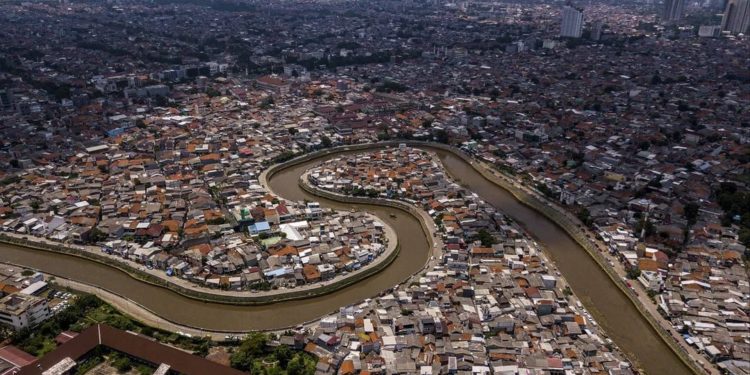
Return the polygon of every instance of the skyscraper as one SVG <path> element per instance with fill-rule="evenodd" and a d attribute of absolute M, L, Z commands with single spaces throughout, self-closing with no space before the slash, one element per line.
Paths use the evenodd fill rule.
<path fill-rule="evenodd" d="M 722 30 L 730 32 L 734 34 L 744 33 L 747 34 L 750 26 L 750 0 L 728 0 L 724 13 L 721 26 Z"/>
<path fill-rule="evenodd" d="M 580 38 L 582 33 L 583 23 L 583 10 L 576 8 L 566 4 L 562 11 L 561 22 L 561 29 L 560 36 L 563 37 Z"/>
<path fill-rule="evenodd" d="M 13 97 L 9 89 L 3 89 L 1 90 L 0 91 L 0 110 L 10 108 L 13 103 Z"/>
<path fill-rule="evenodd" d="M 675 21 L 680 20 L 683 16 L 685 5 L 685 0 L 664 0 L 663 8 L 662 13 L 662 21 Z"/>

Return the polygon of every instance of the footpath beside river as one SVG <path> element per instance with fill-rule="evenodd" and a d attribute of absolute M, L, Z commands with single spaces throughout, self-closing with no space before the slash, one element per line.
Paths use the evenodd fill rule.
<path fill-rule="evenodd" d="M 319 157 L 326 157 L 327 153 L 310 156 L 310 160 L 298 160 L 277 169 L 277 173 L 268 181 L 273 192 L 278 195 L 300 201 L 306 199 L 319 201 L 325 207 L 344 210 L 356 209 L 374 214 L 395 230 L 401 251 L 395 251 L 387 258 L 392 258 L 391 264 L 343 288 L 315 297 L 248 306 L 229 303 L 222 300 L 214 301 L 189 298 L 166 287 L 146 282 L 130 273 L 116 271 L 113 265 L 56 252 L 38 250 L 0 243 L 0 260 L 33 268 L 64 278 L 99 287 L 104 290 L 132 301 L 134 307 L 140 306 L 151 313 L 172 323 L 202 331 L 225 332 L 229 334 L 258 330 L 277 330 L 311 321 L 338 310 L 342 306 L 351 305 L 376 296 L 409 278 L 413 274 L 420 271 L 428 258 L 431 246 L 418 219 L 402 209 L 369 204 L 350 204 L 317 198 L 298 187 L 299 176 Z"/>
<path fill-rule="evenodd" d="M 550 202 L 515 181 L 486 165 L 454 151 L 440 147 L 431 147 L 437 151 L 444 165 L 451 176 L 523 225 L 544 247 L 569 281 L 574 290 L 617 344 L 649 374 L 679 374 L 704 373 L 690 358 L 689 354 L 670 335 L 666 334 L 657 319 L 663 319 L 659 316 L 652 316 L 626 288 L 617 274 L 599 259 L 598 251 L 589 248 L 591 241 L 582 233 L 582 228 L 552 207 Z"/>
<path fill-rule="evenodd" d="M 475 167 L 482 168 L 492 174 L 488 179 L 510 191 L 515 189 L 514 195 L 520 201 L 526 202 L 538 211 L 543 212 L 554 221 L 563 227 L 573 225 L 570 230 L 576 233 L 575 239 L 609 275 L 614 283 L 618 284 L 619 288 L 632 299 L 641 313 L 648 318 L 650 323 L 679 356 L 687 356 L 684 360 L 696 367 L 693 372 L 703 372 L 713 375 L 721 375 L 720 371 L 703 360 L 703 355 L 697 351 L 695 347 L 688 345 L 677 330 L 658 312 L 657 306 L 648 296 L 646 289 L 639 283 L 632 283 L 634 289 L 625 288 L 624 282 L 627 271 L 622 263 L 607 251 L 607 246 L 592 233 L 577 217 L 555 203 L 550 201 L 539 192 L 529 188 L 501 172 L 495 171 L 489 166 L 481 162 L 471 161 Z M 537 202 L 530 201 L 528 197 L 532 198 Z M 521 194 L 526 195 L 526 200 Z M 545 206 L 539 206 L 540 202 Z M 610 271 L 614 271 L 613 275 Z"/>
<path fill-rule="evenodd" d="M 387 240 L 386 250 L 371 262 L 359 269 L 346 274 L 339 274 L 327 281 L 303 285 L 291 289 L 283 288 L 260 291 L 238 290 L 227 290 L 202 286 L 185 279 L 167 276 L 164 270 L 148 268 L 142 264 L 129 259 L 102 252 L 99 246 L 85 246 L 59 243 L 43 238 L 26 236 L 10 233 L 2 233 L 9 238 L 0 238 L 0 241 L 12 241 L 16 245 L 61 251 L 75 256 L 79 256 L 115 266 L 121 266 L 124 271 L 140 279 L 174 289 L 188 297 L 219 302 L 242 304 L 263 304 L 295 299 L 308 298 L 324 294 L 336 289 L 345 287 L 385 267 L 394 260 L 398 248 L 398 237 L 395 231 L 390 225 L 384 224 L 384 235 Z"/>
<path fill-rule="evenodd" d="M 1 245 L 0 260 L 32 267 L 91 285 L 98 285 L 147 309 L 153 314 L 175 324 L 194 327 L 199 330 L 241 332 L 256 329 L 277 329 L 316 319 L 344 305 L 350 305 L 371 297 L 400 283 L 421 270 L 433 250 L 431 235 L 414 215 L 407 210 L 380 205 L 353 203 L 315 197 L 299 187 L 299 179 L 306 170 L 320 161 L 339 155 L 397 145 L 402 142 L 387 142 L 382 144 L 356 145 L 327 150 L 302 157 L 282 167 L 273 167 L 266 182 L 274 193 L 290 200 L 317 200 L 327 207 L 347 210 L 354 209 L 367 211 L 377 215 L 396 230 L 401 249 L 392 264 L 376 274 L 343 289 L 315 298 L 257 306 L 240 306 L 215 302 L 203 302 L 188 298 L 165 288 L 148 284 L 101 264 L 65 255 Z M 607 266 L 601 264 L 572 237 L 576 233 L 564 231 L 565 220 L 556 223 L 526 202 L 521 202 L 501 185 L 486 178 L 487 173 L 481 173 L 483 166 L 469 165 L 472 161 L 447 146 L 418 142 L 404 142 L 414 146 L 437 151 L 448 173 L 458 181 L 525 227 L 545 249 L 587 308 L 619 347 L 649 374 L 685 374 L 693 372 L 661 336 L 659 329 L 649 324 L 647 312 L 639 311 L 634 301 L 608 273 Z"/>

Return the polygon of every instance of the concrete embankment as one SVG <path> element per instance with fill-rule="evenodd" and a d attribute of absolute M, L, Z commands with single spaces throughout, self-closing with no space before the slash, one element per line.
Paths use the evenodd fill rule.
<path fill-rule="evenodd" d="M 382 271 L 373 268 L 372 276 L 361 275 L 356 279 L 349 279 L 350 285 L 335 284 L 336 290 L 327 284 L 330 292 L 313 297 L 252 305 L 191 298 L 167 286 L 159 285 L 160 280 L 143 280 L 139 276 L 150 277 L 147 273 L 140 275 L 138 269 L 129 269 L 94 251 L 94 256 L 100 259 L 92 259 L 91 254 L 78 253 L 78 249 L 51 249 L 44 245 L 25 243 L 36 247 L 33 251 L 28 247 L 1 245 L 0 256 L 2 260 L 34 268 L 73 281 L 89 285 L 93 290 L 100 289 L 102 294 L 116 295 L 122 298 L 121 305 L 147 312 L 183 328 L 193 328 L 200 331 L 235 333 L 257 330 L 276 330 L 316 320 L 337 310 L 341 306 L 355 304 L 391 288 L 419 270 L 429 250 L 427 237 L 414 234 L 422 232 L 418 219 L 410 215 L 402 215 L 393 208 L 382 206 L 356 206 L 357 209 L 375 213 L 386 220 L 397 233 L 399 247 L 389 256 L 382 256 L 383 262 Z M 281 175 L 293 178 L 294 184 L 279 183 L 299 194 L 303 191 L 297 186 L 298 172 L 276 167 Z M 352 205 L 341 207 L 336 202 L 323 199 L 322 204 L 327 207 L 350 210 Z M 402 254 L 399 249 L 403 248 L 401 238 L 406 238 L 405 246 L 409 250 Z M 399 214 L 398 220 L 388 217 L 394 211 Z M 13 239 L 8 242 L 18 243 L 19 239 Z M 398 263 L 386 267 L 389 262 Z M 310 194 L 309 199 L 317 199 Z M 286 193 L 276 194 L 285 197 Z"/>
<path fill-rule="evenodd" d="M 401 282 L 406 282 L 415 275 L 427 269 L 439 256 L 442 250 L 442 242 L 441 238 L 437 236 L 437 229 L 432 218 L 423 210 L 412 205 L 396 200 L 388 199 L 350 196 L 333 192 L 317 187 L 309 181 L 307 174 L 304 174 L 299 181 L 299 186 L 305 191 L 316 196 L 341 202 L 353 204 L 362 204 L 384 206 L 395 208 L 418 219 L 424 233 L 428 234 L 427 238 L 429 245 L 432 250 L 432 256 L 428 258 L 421 270 L 412 274 Z"/>
<path fill-rule="evenodd" d="M 347 146 L 312 153 L 268 169 L 260 179 L 267 184 L 276 184 L 277 195 L 297 200 L 316 199 L 298 186 L 299 175 L 318 161 L 339 154 L 396 146 L 400 143 L 433 150 L 453 156 L 463 164 L 445 165 L 450 174 L 465 173 L 462 183 L 473 179 L 471 190 L 479 192 L 482 188 L 476 178 L 487 181 L 481 194 L 488 202 L 501 195 L 513 195 L 504 202 L 491 203 L 526 226 L 533 235 L 539 237 L 543 246 L 552 250 L 553 258 L 578 295 L 592 312 L 604 314 L 603 325 L 618 345 L 642 363 L 649 373 L 700 373 L 686 356 L 656 323 L 656 319 L 643 309 L 622 283 L 619 276 L 604 263 L 583 229 L 570 218 L 553 207 L 542 197 L 537 197 L 506 176 L 500 176 L 454 148 L 434 143 L 393 141 L 381 144 Z M 414 234 L 424 230 L 423 225 L 409 215 L 400 215 L 399 219 L 391 221 L 398 233 L 402 249 L 397 261 L 385 270 L 361 282 L 325 296 L 272 305 L 249 307 L 194 302 L 145 286 L 150 285 L 132 280 L 124 280 L 111 271 L 105 272 L 92 267 L 39 253 L 32 256 L 18 251 L 8 251 L 5 259 L 12 256 L 20 264 L 31 264 L 40 269 L 55 268 L 59 274 L 104 285 L 108 288 L 133 299 L 153 310 L 155 314 L 174 321 L 197 327 L 211 327 L 215 330 L 242 331 L 250 329 L 276 328 L 321 316 L 339 306 L 355 303 L 393 286 L 418 271 L 425 262 L 420 250 L 432 251 L 433 243 L 418 239 Z M 379 206 L 362 206 L 363 210 L 377 210 Z M 340 209 L 352 209 L 351 205 L 341 205 Z M 605 276 L 595 275 L 595 268 Z M 211 317 L 222 316 L 221 321 Z M 278 173 L 278 178 L 268 179 Z"/>
<path fill-rule="evenodd" d="M 313 298 L 331 293 L 356 283 L 378 272 L 383 269 L 394 260 L 398 252 L 397 235 L 395 241 L 390 243 L 386 252 L 372 263 L 358 272 L 351 273 L 343 277 L 339 277 L 329 282 L 312 285 L 306 288 L 284 291 L 258 292 L 256 296 L 248 292 L 237 292 L 207 289 L 182 280 L 172 281 L 168 276 L 158 276 L 151 272 L 139 269 L 129 262 L 78 248 L 55 243 L 50 243 L 0 234 L 0 242 L 11 245 L 77 257 L 102 264 L 113 268 L 128 275 L 137 280 L 154 286 L 168 289 L 188 298 L 206 302 L 240 305 L 263 305 L 299 299 Z"/>
<path fill-rule="evenodd" d="M 648 324 L 649 327 L 689 371 L 695 374 L 701 374 L 706 373 L 690 357 L 686 350 L 674 339 L 665 326 L 669 324 L 659 316 L 655 316 L 649 312 L 640 300 L 624 284 L 620 275 L 606 263 L 593 239 L 594 235 L 588 231 L 577 219 L 537 192 L 533 191 L 516 181 L 514 177 L 493 169 L 488 165 L 472 158 L 461 151 L 449 146 L 431 144 L 425 147 L 445 151 L 463 160 L 464 163 L 468 164 L 486 180 L 508 192 L 518 201 L 544 216 L 560 228 L 583 249 L 605 274 L 616 288 L 632 305 Z M 419 147 L 423 144 L 419 142 L 415 146 Z"/>

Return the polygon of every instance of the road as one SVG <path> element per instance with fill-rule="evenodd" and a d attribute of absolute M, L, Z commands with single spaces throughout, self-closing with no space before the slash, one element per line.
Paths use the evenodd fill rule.
<path fill-rule="evenodd" d="M 574 215 L 537 191 L 495 170 L 490 166 L 482 162 L 473 161 L 472 165 L 489 171 L 495 177 L 506 181 L 516 188 L 534 197 L 559 213 L 564 215 L 566 219 L 575 224 L 586 236 L 587 240 L 593 244 L 604 261 L 602 266 L 611 268 L 620 278 L 623 283 L 627 273 L 624 265 L 613 255 L 609 254 L 606 244 L 602 241 Z M 672 339 L 688 356 L 696 366 L 703 370 L 705 374 L 716 375 L 722 375 L 716 367 L 709 364 L 706 358 L 694 347 L 688 344 L 676 330 L 670 322 L 659 313 L 657 304 L 649 298 L 646 290 L 638 281 L 630 283 L 635 287 L 628 289 L 631 296 L 636 298 L 648 314 L 652 316 L 664 332 L 667 332 Z"/>

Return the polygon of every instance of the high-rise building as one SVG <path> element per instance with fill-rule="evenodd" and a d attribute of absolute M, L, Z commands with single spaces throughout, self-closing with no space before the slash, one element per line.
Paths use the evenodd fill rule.
<path fill-rule="evenodd" d="M 0 89 L 0 110 L 10 108 L 13 103 L 13 98 L 11 93 L 10 90 L 4 89 Z"/>
<path fill-rule="evenodd" d="M 582 34 L 583 22 L 583 13 L 582 9 L 576 8 L 567 4 L 562 10 L 561 23 L 561 29 L 560 36 L 563 37 L 580 38 Z"/>
<path fill-rule="evenodd" d="M 678 21 L 683 17 L 685 5 L 685 0 L 664 0 L 662 14 L 662 21 Z"/>
<path fill-rule="evenodd" d="M 721 26 L 722 30 L 732 32 L 730 33 L 737 34 L 742 33 L 747 34 L 750 27 L 750 0 L 728 0 L 724 13 Z"/>

